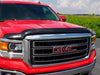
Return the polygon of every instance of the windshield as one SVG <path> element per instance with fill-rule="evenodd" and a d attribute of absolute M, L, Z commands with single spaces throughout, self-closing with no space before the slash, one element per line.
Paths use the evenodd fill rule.
<path fill-rule="evenodd" d="M 56 14 L 47 6 L 38 5 L 26 4 L 1 4 L 1 7 L 0 12 L 1 10 L 0 15 L 0 19 L 5 20 L 10 20 L 14 19 L 19 20 L 52 20 L 59 21 L 60 20 Z"/>

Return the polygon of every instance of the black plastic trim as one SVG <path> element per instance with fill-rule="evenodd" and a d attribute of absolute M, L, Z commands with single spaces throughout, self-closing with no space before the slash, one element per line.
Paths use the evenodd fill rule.
<path fill-rule="evenodd" d="M 72 33 L 90 33 L 92 32 L 88 29 L 84 28 L 47 28 L 43 29 L 31 29 L 25 30 L 20 33 L 12 33 L 6 34 L 5 33 L 4 38 L 13 39 L 19 39 L 20 40 L 26 38 L 24 37 L 28 35 L 32 35 L 45 34 L 63 34 L 67 33 L 65 34 Z"/>

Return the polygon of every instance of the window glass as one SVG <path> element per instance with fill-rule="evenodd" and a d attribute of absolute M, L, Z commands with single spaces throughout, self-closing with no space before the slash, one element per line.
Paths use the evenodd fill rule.
<path fill-rule="evenodd" d="M 4 20 L 10 20 L 14 19 L 19 20 L 56 20 L 56 21 L 60 20 L 56 14 L 47 6 L 38 5 L 26 4 L 1 4 L 1 10 L 0 8 L 1 12 L 1 19 Z"/>

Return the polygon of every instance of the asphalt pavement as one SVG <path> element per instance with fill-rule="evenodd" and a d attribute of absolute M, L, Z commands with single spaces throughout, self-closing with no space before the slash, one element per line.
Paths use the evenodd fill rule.
<path fill-rule="evenodd" d="M 96 47 L 97 55 L 96 64 L 94 69 L 92 75 L 100 75 L 100 38 L 97 38 L 96 43 Z"/>

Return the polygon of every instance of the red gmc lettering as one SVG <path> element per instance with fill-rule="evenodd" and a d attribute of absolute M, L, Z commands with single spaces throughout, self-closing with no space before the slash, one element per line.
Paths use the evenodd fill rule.
<path fill-rule="evenodd" d="M 76 46 L 66 46 L 64 47 L 55 47 L 53 51 L 54 54 L 59 53 L 73 52 L 77 50 L 75 49 L 71 49 Z"/>

